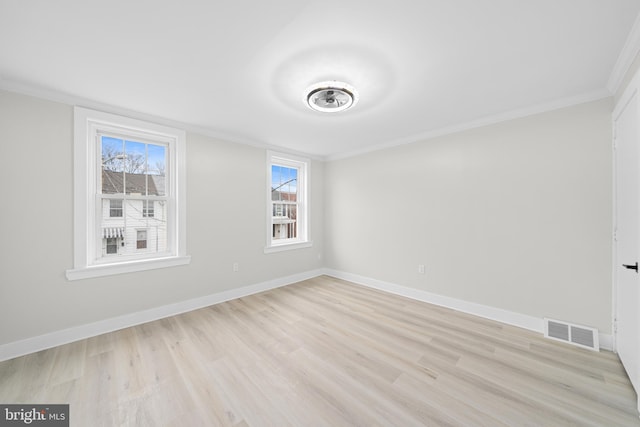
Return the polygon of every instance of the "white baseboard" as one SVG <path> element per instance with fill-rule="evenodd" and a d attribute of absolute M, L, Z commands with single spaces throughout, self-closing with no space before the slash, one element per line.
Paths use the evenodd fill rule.
<path fill-rule="evenodd" d="M 613 339 L 613 335 L 611 334 L 607 334 L 599 331 L 598 333 L 599 337 L 599 345 L 600 349 L 608 350 L 610 351 L 614 351 Z"/>
<path fill-rule="evenodd" d="M 534 331 L 543 334 L 543 319 L 440 295 L 366 277 L 330 269 L 318 269 L 271 280 L 193 299 L 70 328 L 22 340 L 0 345 L 0 361 L 6 360 L 83 339 L 183 313 L 227 301 L 295 283 L 325 274 L 372 288 L 417 300 L 441 306 Z M 613 336 L 599 332 L 600 349 L 613 350 Z"/>
<path fill-rule="evenodd" d="M 171 316 L 213 305 L 223 302 L 280 287 L 322 275 L 322 269 L 309 271 L 217 293 L 155 308 L 74 327 L 22 340 L 0 345 L 0 361 L 6 360 L 87 338 Z"/>
<path fill-rule="evenodd" d="M 523 314 L 449 297 L 374 279 L 358 275 L 331 269 L 324 269 L 323 274 L 345 280 L 365 286 L 424 302 L 452 309 L 484 318 L 519 327 L 543 334 L 544 330 L 544 322 L 543 318 Z M 601 349 L 612 350 L 614 345 L 612 335 L 599 332 L 599 343 Z"/>

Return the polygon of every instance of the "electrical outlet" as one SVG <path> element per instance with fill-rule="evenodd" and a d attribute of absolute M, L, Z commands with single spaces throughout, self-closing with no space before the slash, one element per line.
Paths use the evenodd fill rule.
<path fill-rule="evenodd" d="M 419 265 L 418 266 L 418 273 L 421 274 L 425 274 L 425 265 L 421 264 Z"/>
<path fill-rule="evenodd" d="M 239 270 L 239 264 L 238 262 L 234 262 L 233 265 L 233 272 L 238 272 Z"/>

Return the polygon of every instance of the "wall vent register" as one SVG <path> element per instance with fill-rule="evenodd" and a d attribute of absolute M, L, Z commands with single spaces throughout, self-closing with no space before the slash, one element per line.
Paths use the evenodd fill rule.
<path fill-rule="evenodd" d="M 577 325 L 546 318 L 544 320 L 544 335 L 545 337 L 575 345 L 595 351 L 599 351 L 599 338 L 597 329 L 585 326 Z"/>

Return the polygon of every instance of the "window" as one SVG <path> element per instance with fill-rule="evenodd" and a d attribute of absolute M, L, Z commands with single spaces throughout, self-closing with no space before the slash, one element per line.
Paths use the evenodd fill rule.
<path fill-rule="evenodd" d="M 109 213 L 109 217 L 122 217 L 123 215 L 123 208 L 122 204 L 123 200 L 119 199 L 110 199 L 109 202 L 110 207 Z"/>
<path fill-rule="evenodd" d="M 191 260 L 186 254 L 185 169 L 185 132 L 177 129 L 77 107 L 75 111 L 74 166 L 74 225 L 74 269 L 66 271 L 69 280 L 186 264 Z"/>
<path fill-rule="evenodd" d="M 147 231 L 145 230 L 137 230 L 136 247 L 138 249 L 146 249 L 147 247 Z"/>
<path fill-rule="evenodd" d="M 152 200 L 144 200 L 143 203 L 143 217 L 154 217 L 154 201 Z"/>
<path fill-rule="evenodd" d="M 312 246 L 309 237 L 308 204 L 309 160 L 294 156 L 268 151 L 267 156 L 267 208 L 267 244 L 264 252 L 270 252 Z"/>
<path fill-rule="evenodd" d="M 118 240 L 120 239 L 114 238 L 106 238 L 106 254 L 117 254 L 118 252 Z"/>

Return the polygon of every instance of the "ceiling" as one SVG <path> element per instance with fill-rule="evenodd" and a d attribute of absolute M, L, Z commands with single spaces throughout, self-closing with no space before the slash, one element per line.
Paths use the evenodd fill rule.
<path fill-rule="evenodd" d="M 407 141 L 512 111 L 580 99 L 593 99 L 608 95 L 607 84 L 640 9 L 638 0 L 350 0 L 313 2 L 297 0 L 196 0 L 168 1 L 146 0 L 0 0 L 0 83 L 50 91 L 120 109 L 166 119 L 234 141 L 286 149 L 328 159 Z M 353 85 L 361 96 L 356 106 L 341 113 L 324 114 L 310 110 L 303 102 L 304 91 L 311 83 L 337 79 Z"/>

